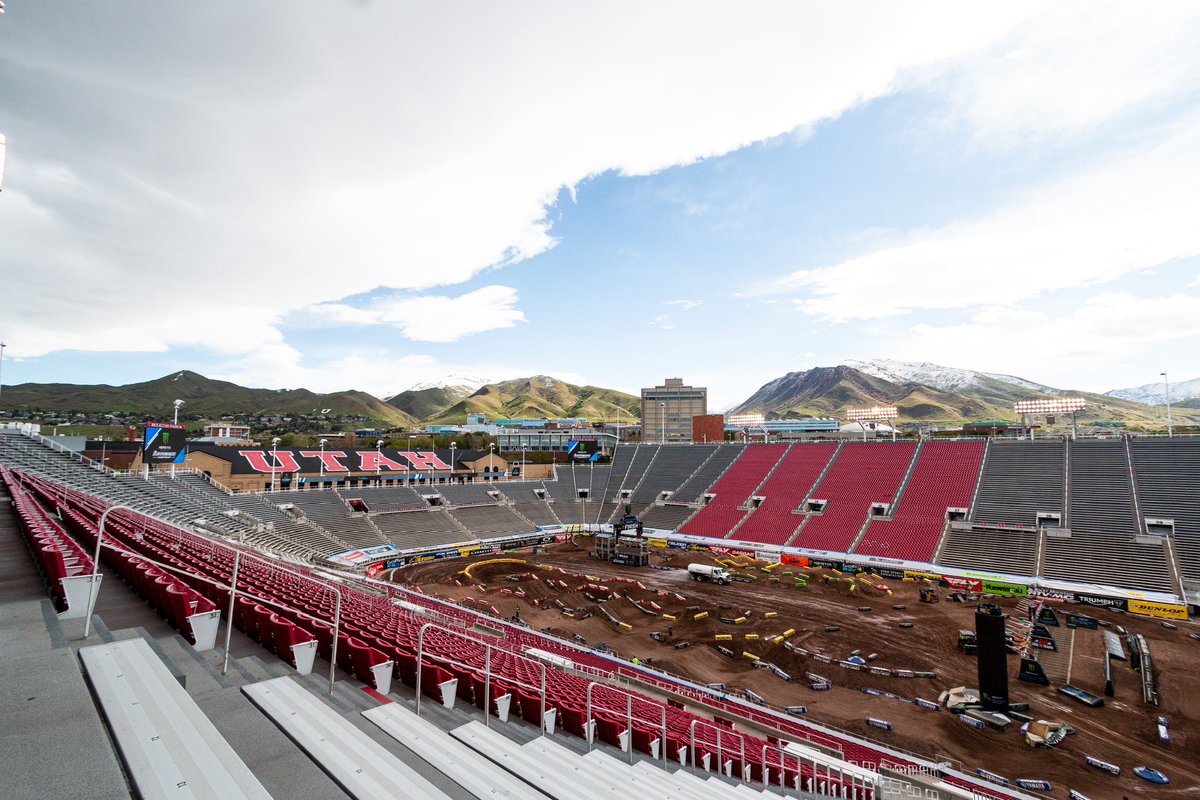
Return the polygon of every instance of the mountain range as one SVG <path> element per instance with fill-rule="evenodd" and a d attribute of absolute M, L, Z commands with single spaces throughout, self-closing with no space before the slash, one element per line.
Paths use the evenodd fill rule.
<path fill-rule="evenodd" d="M 1016 401 L 1069 395 L 1086 399 L 1089 407 L 1076 416 L 1082 421 L 1121 421 L 1134 424 L 1162 425 L 1162 417 L 1155 406 L 1109 394 L 1060 389 L 1015 376 L 948 367 L 929 363 L 878 359 L 874 360 L 851 360 L 841 365 L 789 373 L 769 382 L 733 409 L 732 413 L 761 413 L 770 418 L 843 417 L 847 408 L 877 405 L 897 406 L 900 422 L 959 423 L 966 421 L 1017 421 L 1013 407 Z M 1196 421 L 1200 417 L 1181 402 L 1178 421 Z"/>
<path fill-rule="evenodd" d="M 592 420 L 639 419 L 641 399 L 630 394 L 595 386 L 579 386 L 544 375 L 491 382 L 456 375 L 444 384 L 418 384 L 385 400 L 354 390 L 322 394 L 303 389 L 257 389 L 208 378 L 186 370 L 151 381 L 126 385 L 22 384 L 4 387 L 3 406 L 10 411 L 100 414 L 132 414 L 165 420 L 175 399 L 185 400 L 184 415 L 214 418 L 231 415 L 289 415 L 362 417 L 390 427 L 406 427 L 422 423 L 463 423 L 471 412 L 492 418 L 587 418 Z M 769 382 L 731 410 L 735 413 L 759 412 L 771 418 L 843 417 L 847 408 L 875 405 L 896 405 L 901 421 L 950 424 L 966 421 L 1017 420 L 1012 407 L 1017 400 L 1068 395 L 1085 397 L 1090 407 L 1079 415 L 1080 421 L 1116 421 L 1160 427 L 1166 422 L 1160 410 L 1162 383 L 1098 394 L 1057 388 L 1016 376 L 948 367 L 931 363 L 877 359 L 847 361 L 840 365 L 787 373 Z M 1200 379 L 1171 385 L 1173 418 L 1179 424 L 1200 423 Z"/>

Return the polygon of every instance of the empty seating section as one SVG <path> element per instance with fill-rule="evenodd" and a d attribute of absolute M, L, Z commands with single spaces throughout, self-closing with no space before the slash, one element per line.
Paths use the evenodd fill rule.
<path fill-rule="evenodd" d="M 657 500 L 664 491 L 674 492 L 717 450 L 717 445 L 691 445 L 687 446 L 659 446 L 655 448 L 656 455 L 652 465 L 643 478 L 634 488 L 631 499 L 636 511 Z"/>
<path fill-rule="evenodd" d="M 421 497 L 418 491 L 429 493 L 439 492 L 442 487 L 422 487 L 418 490 L 407 486 L 385 486 L 381 487 L 363 487 L 335 490 L 344 499 L 357 499 L 363 502 L 366 511 L 374 513 L 383 513 L 424 508 L 428 507 L 428 503 Z"/>
<path fill-rule="evenodd" d="M 554 504 L 554 514 L 564 523 L 595 522 L 598 512 L 600 493 L 607 484 L 611 467 L 607 465 L 603 466 L 577 466 L 573 464 L 565 466 L 559 465 L 555 467 L 556 480 L 542 482 Z M 580 492 L 587 492 L 587 502 L 580 501 Z"/>
<path fill-rule="evenodd" d="M 752 495 L 788 450 L 788 445 L 755 445 L 746 448 L 743 454 L 709 491 L 715 496 L 679 530 L 683 533 L 720 538 L 729 534 L 748 513 L 740 508 Z"/>
<path fill-rule="evenodd" d="M 1134 512 L 1130 468 L 1127 450 L 1124 441 L 1079 441 L 1070 443 L 1070 493 L 1069 526 L 1073 531 L 1082 530 L 1108 533 L 1116 537 L 1131 537 L 1140 534 L 1140 525 Z"/>
<path fill-rule="evenodd" d="M 911 461 L 916 446 L 911 443 L 855 443 L 843 445 L 832 465 L 820 482 L 810 493 L 810 498 L 826 501 L 822 514 L 811 516 L 791 542 L 793 546 L 847 553 L 866 520 L 873 503 L 891 504 Z"/>
<path fill-rule="evenodd" d="M 530 525 L 507 506 L 478 506 L 457 508 L 448 512 L 468 531 L 478 538 L 487 538 L 531 531 Z"/>
<path fill-rule="evenodd" d="M 519 482 L 504 484 L 501 488 L 504 496 L 513 502 L 513 509 L 536 526 L 549 526 L 559 524 L 560 520 L 556 515 L 553 507 L 535 493 L 535 489 L 543 489 L 543 484 L 539 482 Z"/>
<path fill-rule="evenodd" d="M 491 495 L 488 491 L 496 491 L 496 487 L 488 484 L 475 484 L 448 485 L 436 487 L 447 504 L 453 507 L 475 505 L 494 504 L 498 502 L 498 498 Z"/>
<path fill-rule="evenodd" d="M 926 562 L 931 561 L 945 526 L 948 508 L 968 509 L 973 495 L 986 445 L 980 441 L 947 442 L 929 441 L 921 447 L 915 467 L 890 520 L 875 519 L 870 522 L 864 536 L 853 552 L 869 555 Z"/>
<path fill-rule="evenodd" d="M 389 541 L 402 549 L 408 549 L 468 541 L 474 537 L 462 530 L 445 510 L 427 510 L 381 514 L 373 517 L 373 522 Z"/>
<path fill-rule="evenodd" d="M 452 677 L 458 679 L 457 692 L 462 699 L 495 714 L 495 698 L 507 694 L 512 700 L 511 712 L 532 723 L 542 722 L 542 678 L 545 674 L 545 705 L 557 710 L 557 726 L 579 737 L 585 730 L 584 700 L 590 680 L 585 670 L 598 670 L 609 675 L 628 667 L 532 631 L 491 620 L 504 634 L 491 641 L 491 701 L 483 697 L 485 649 L 479 642 L 450 630 L 458 625 L 468 628 L 480 618 L 477 614 L 395 586 L 363 592 L 348 576 L 337 584 L 281 562 L 248 555 L 241 557 L 234 624 L 279 657 L 289 658 L 290 645 L 315 640 L 318 652 L 364 683 L 384 693 L 390 691 L 392 674 L 429 697 L 440 698 L 440 686 Z M 233 555 L 231 547 L 130 512 L 118 511 L 110 515 L 105 537 L 127 552 L 105 549 L 105 559 L 124 564 L 122 571 L 165 614 L 174 608 L 227 608 Z M 869 744 L 808 723 L 697 691 L 692 703 L 730 716 L 747 718 L 786 737 L 839 751 L 859 765 L 875 768 L 884 758 L 899 769 L 913 763 L 896 753 L 884 754 Z M 718 754 L 711 725 L 694 726 L 707 718 L 641 695 L 634 701 L 633 748 L 646 753 L 661 735 L 660 719 L 666 713 L 666 751 L 676 755 L 695 731 L 698 760 Z M 83 492 L 17 473 L 36 499 L 61 505 L 67 530 L 87 545 L 105 503 Z M 600 682 L 591 690 L 597 737 L 616 746 L 625 727 L 626 694 Z M 732 761 L 733 772 L 761 781 L 764 740 L 752 734 L 728 732 L 721 754 Z M 429 619 L 392 603 L 398 597 L 431 607 L 452 620 L 450 627 L 425 629 L 419 684 L 417 654 L 418 633 Z M 521 654 L 534 646 L 574 661 L 576 670 L 547 669 Z M 152 558 L 182 570 L 182 589 L 162 579 L 170 575 L 142 560 Z M 769 750 L 765 761 L 776 775 L 782 766 L 789 782 L 796 777 L 796 761 L 781 766 L 778 755 Z M 803 765 L 800 777 L 805 791 L 814 790 L 812 764 Z M 640 679 L 671 686 L 667 678 L 639 671 Z M 731 749 L 733 737 L 744 743 L 745 762 Z M 340 611 L 340 629 L 335 633 L 332 624 L 335 607 Z"/>
<path fill-rule="evenodd" d="M 606 522 L 623 513 L 625 501 L 621 499 L 621 489 L 631 488 L 638 482 L 653 458 L 657 448 L 651 445 L 640 445 L 618 447 L 615 451 L 612 464 L 606 482 L 594 499 L 601 501 L 597 505 L 593 516 L 587 519 L 591 522 Z"/>
<path fill-rule="evenodd" d="M 1046 535 L 1043 546 L 1042 575 L 1047 578 L 1125 587 L 1133 589 L 1176 593 L 1166 548 L 1162 542 L 1140 543 L 1131 538 L 1115 537 L 1103 532 L 1071 530 L 1070 539 Z"/>
<path fill-rule="evenodd" d="M 964 527 L 951 527 L 937 559 L 937 564 L 964 569 L 981 570 L 1019 575 L 1032 575 L 1036 574 L 1041 531 L 1032 528 L 998 527 Z M 872 521 L 871 528 L 878 523 Z"/>
<path fill-rule="evenodd" d="M 273 495 L 271 499 L 278 504 L 290 504 L 327 531 L 354 547 L 367 547 L 385 543 L 384 539 L 368 520 L 365 513 L 351 511 L 344 498 L 337 490 L 308 491 Z M 356 490 L 350 490 L 348 496 L 357 497 Z"/>
<path fill-rule="evenodd" d="M 747 447 L 742 444 L 725 444 L 715 448 L 709 456 L 683 484 L 678 488 L 670 499 L 674 502 L 685 503 L 696 502 L 708 489 L 738 458 Z"/>
<path fill-rule="evenodd" d="M 795 444 L 758 492 L 765 499 L 749 516 L 736 533 L 737 539 L 783 545 L 788 540 L 805 517 L 793 513 L 801 504 L 837 450 L 837 445 L 833 443 Z"/>
<path fill-rule="evenodd" d="M 1173 576 L 1166 545 L 1160 538 L 1151 542 L 1139 542 L 1140 524 L 1134 512 L 1128 453 L 1124 441 L 1078 441 L 1071 444 L 1070 463 L 1069 538 L 1047 537 L 1044 548 L 1043 573 L 1046 577 L 1085 582 L 1127 586 L 1131 588 L 1173 592 Z"/>
<path fill-rule="evenodd" d="M 1020 525 L 1032 528 L 1037 526 L 1039 513 L 1065 514 L 1065 446 L 1062 441 L 1004 442 L 996 440 L 988 449 L 971 521 L 989 524 Z"/>
<path fill-rule="evenodd" d="M 1183 581 L 1200 581 L 1200 439 L 1179 438 L 1131 439 L 1130 445 L 1134 466 L 1136 489 L 1143 518 L 1173 520 L 1173 543 Z"/>
<path fill-rule="evenodd" d="M 697 510 L 689 506 L 668 504 L 670 505 L 654 505 L 641 514 L 640 518 L 645 527 L 673 531 L 678 529 Z"/>

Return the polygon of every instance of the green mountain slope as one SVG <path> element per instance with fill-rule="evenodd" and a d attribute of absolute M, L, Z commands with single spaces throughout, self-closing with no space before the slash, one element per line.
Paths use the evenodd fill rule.
<path fill-rule="evenodd" d="M 343 391 L 323 395 L 304 389 L 274 390 L 242 387 L 230 382 L 213 380 L 188 370 L 151 381 L 120 386 L 59 384 L 21 384 L 4 388 L 4 407 L 15 412 L 36 410 L 69 413 L 129 413 L 164 419 L 171 415 L 174 399 L 184 400 L 183 413 L 187 416 L 217 417 L 235 414 L 292 414 L 344 416 L 363 416 L 395 427 L 412 423 L 412 417 L 371 395 L 358 391 Z"/>
<path fill-rule="evenodd" d="M 484 385 L 469 395 L 425 419 L 426 422 L 448 424 L 465 422 L 468 413 L 483 413 L 492 419 L 521 418 L 559 418 L 582 417 L 591 420 L 616 420 L 619 416 L 626 420 L 636 420 L 640 415 L 640 401 L 638 397 L 613 390 L 592 386 L 577 386 L 546 376 L 533 376 Z"/>

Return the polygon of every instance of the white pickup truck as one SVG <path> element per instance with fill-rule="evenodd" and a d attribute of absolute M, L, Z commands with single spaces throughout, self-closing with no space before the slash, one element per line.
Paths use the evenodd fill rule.
<path fill-rule="evenodd" d="M 688 571 L 693 580 L 710 580 L 719 584 L 728 584 L 731 580 L 729 573 L 719 566 L 712 566 L 703 564 L 693 563 L 688 565 Z"/>

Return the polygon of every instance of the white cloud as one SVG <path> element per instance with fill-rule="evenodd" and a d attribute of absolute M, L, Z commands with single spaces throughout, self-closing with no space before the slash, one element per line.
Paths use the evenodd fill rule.
<path fill-rule="evenodd" d="M 674 325 L 671 321 L 669 315 L 663 314 L 655 317 L 650 323 L 652 325 L 662 330 L 670 330 L 674 329 Z"/>
<path fill-rule="evenodd" d="M 907 335 L 896 337 L 895 352 L 919 352 L 932 361 L 944 364 L 961 364 L 1044 380 L 1056 386 L 1073 381 L 1081 388 L 1105 391 L 1113 388 L 1114 375 L 1122 371 L 1134 375 L 1159 369 L 1146 363 L 1148 353 L 1155 353 L 1158 359 L 1177 365 L 1182 374 L 1200 373 L 1200 365 L 1189 343 L 1200 340 L 1200 295 L 1177 293 L 1162 297 L 1139 297 L 1122 291 L 1096 294 L 1072 309 L 1051 312 L 996 306 L 986 306 L 964 323 L 942 325 L 923 323 L 913 326 Z M 1038 375 L 1027 375 L 1036 366 Z"/>
<path fill-rule="evenodd" d="M 217 5 L 90 5 L 64 16 L 32 6 L 20 25 L 6 26 L 0 103 L 11 110 L 6 189 L 0 200 L 0 277 L 5 287 L 6 336 L 27 355 L 71 348 L 99 351 L 160 350 L 180 345 L 210 346 L 216 315 L 247 325 L 223 343 L 251 353 L 287 313 L 383 287 L 412 290 L 461 283 L 491 265 L 516 263 L 554 245 L 544 210 L 562 188 L 609 169 L 638 175 L 718 154 L 830 118 L 903 85 L 907 71 L 970 51 L 995 38 L 1027 13 L 1017 5 L 971 8 L 952 3 L 819 9 L 785 3 L 736 14 L 724 3 L 497 6 L 493 4 L 297 4 L 281 0 L 230 11 Z M 443 342 L 431 313 L 401 306 L 395 310 L 411 337 Z M 95 309 L 137 303 L 120 321 Z M 61 108 L 79 110 L 64 128 Z"/>
<path fill-rule="evenodd" d="M 980 303 L 1011 304 L 1053 290 L 1098 284 L 1181 257 L 1200 255 L 1200 226 L 1195 225 L 1195 209 L 1200 207 L 1200 114 L 1193 113 L 1160 133 L 1160 139 L 1147 148 L 1115 156 L 1072 177 L 1020 194 L 995 212 L 975 220 L 954 222 L 933 230 L 916 230 L 888 245 L 828 267 L 799 271 L 762 290 L 800 293 L 794 302 L 804 313 L 835 321 L 893 316 L 921 309 L 953 309 Z"/>
<path fill-rule="evenodd" d="M 518 299 L 517 290 L 506 286 L 492 285 L 455 297 L 436 295 L 394 295 L 376 299 L 365 309 L 338 303 L 320 304 L 311 309 L 316 315 L 341 323 L 372 325 L 389 325 L 399 328 L 407 338 L 417 341 L 440 343 L 452 342 L 468 336 L 492 330 L 512 327 L 526 319 L 516 305 Z"/>
<path fill-rule="evenodd" d="M 684 310 L 690 310 L 703 304 L 704 300 L 696 300 L 680 299 L 676 300 L 668 301 L 664 304 L 679 306 Z"/>
<path fill-rule="evenodd" d="M 999 147 L 1062 146 L 1067 139 L 1092 136 L 1099 127 L 1135 114 L 1148 115 L 1192 95 L 1200 88 L 1200 50 L 1195 43 L 1200 21 L 1200 5 L 1188 2 L 1169 2 L 1156 5 L 1152 14 L 1132 4 L 1115 2 L 1058 2 L 1044 6 L 1036 18 L 1024 21 L 988 47 L 962 56 L 954 69 L 943 71 L 932 86 L 945 97 L 947 121 L 967 125 L 978 143 Z"/>

